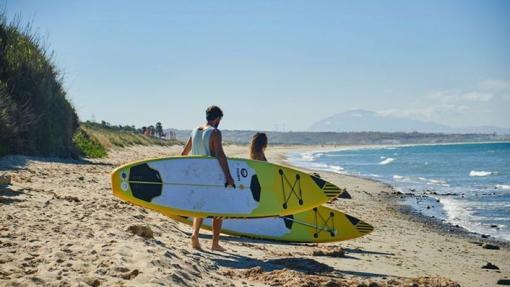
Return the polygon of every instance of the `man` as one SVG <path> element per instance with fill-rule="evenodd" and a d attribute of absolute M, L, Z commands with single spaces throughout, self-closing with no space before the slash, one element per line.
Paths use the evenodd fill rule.
<path fill-rule="evenodd" d="M 220 166 L 224 173 L 227 186 L 234 186 L 234 181 L 232 177 L 227 163 L 227 159 L 223 150 L 221 132 L 217 128 L 223 116 L 222 110 L 216 106 L 212 106 L 206 109 L 206 115 L 207 123 L 193 130 L 191 136 L 188 140 L 181 154 L 182 155 L 188 155 L 191 150 L 192 155 L 206 155 L 216 157 Z M 212 232 L 213 230 L 212 250 L 225 251 L 225 249 L 219 245 L 219 236 L 223 219 L 214 218 Z M 191 238 L 191 244 L 194 249 L 201 250 L 198 237 L 200 228 L 203 222 L 203 218 L 194 218 L 193 223 L 193 232 Z"/>

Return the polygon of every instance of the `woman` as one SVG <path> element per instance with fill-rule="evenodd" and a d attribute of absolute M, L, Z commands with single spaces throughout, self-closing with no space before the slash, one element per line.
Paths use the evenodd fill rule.
<path fill-rule="evenodd" d="M 267 161 L 267 160 L 264 153 L 268 143 L 268 139 L 266 134 L 257 132 L 257 133 L 252 136 L 252 139 L 250 145 L 250 159 L 263 161 Z M 316 177 L 321 178 L 321 177 L 318 173 L 314 172 L 311 174 Z"/>
<path fill-rule="evenodd" d="M 264 152 L 267 147 L 268 141 L 267 136 L 265 133 L 261 133 L 257 132 L 252 137 L 250 147 L 250 158 L 255 160 L 266 161 L 267 161 Z"/>

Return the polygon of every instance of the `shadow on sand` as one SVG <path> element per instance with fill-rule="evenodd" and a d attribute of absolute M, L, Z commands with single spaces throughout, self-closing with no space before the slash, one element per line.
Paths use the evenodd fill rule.
<path fill-rule="evenodd" d="M 215 261 L 219 266 L 232 269 L 247 269 L 255 267 L 260 267 L 264 272 L 268 272 L 285 269 L 291 270 L 309 275 L 321 275 L 334 277 L 344 275 L 351 275 L 369 278 L 378 277 L 386 277 L 390 275 L 384 274 L 346 270 L 340 270 L 311 258 L 299 257 L 288 257 L 273 259 L 261 260 L 226 252 L 224 253 L 215 253 L 216 258 L 211 258 L 211 260 Z"/>
<path fill-rule="evenodd" d="M 0 171 L 17 170 L 22 169 L 31 161 L 36 161 L 46 163 L 57 163 L 70 164 L 87 165 L 110 166 L 115 166 L 109 163 L 103 162 L 96 162 L 85 159 L 81 159 L 77 160 L 68 158 L 48 157 L 22 156 L 24 155 L 7 155 L 9 156 L 0 157 Z"/>
<path fill-rule="evenodd" d="M 272 259 L 262 260 L 229 252 L 217 253 L 204 250 L 203 253 L 215 256 L 209 259 L 214 261 L 220 266 L 233 269 L 247 269 L 255 267 L 261 267 L 263 271 L 268 272 L 276 270 L 288 269 L 307 274 L 331 276 L 348 275 L 358 276 L 367 278 L 380 277 L 386 277 L 390 275 L 367 272 L 363 272 L 348 270 L 340 270 L 311 258 L 301 256 L 276 258 Z M 260 245 L 268 244 L 277 245 L 302 246 L 305 248 L 314 248 L 314 245 L 298 243 L 293 243 L 277 241 L 262 240 L 229 236 L 221 236 L 221 241 Z M 344 248 L 346 255 L 338 259 L 363 260 L 353 256 L 348 253 L 359 254 L 386 256 L 392 256 L 395 254 L 382 252 Z M 212 239 L 212 235 L 208 234 L 201 234 L 200 239 Z M 183 232 L 190 236 L 190 232 Z"/>

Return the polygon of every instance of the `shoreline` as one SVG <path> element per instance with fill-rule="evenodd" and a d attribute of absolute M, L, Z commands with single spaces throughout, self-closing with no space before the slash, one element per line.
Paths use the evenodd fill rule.
<path fill-rule="evenodd" d="M 387 198 L 391 203 L 392 207 L 396 208 L 403 213 L 430 225 L 436 226 L 438 230 L 447 232 L 451 230 L 458 234 L 466 237 L 466 239 L 476 240 L 476 239 L 510 248 L 510 240 L 496 237 L 483 233 L 470 230 L 462 226 L 450 222 L 445 218 L 436 217 L 427 215 L 418 207 L 405 203 L 405 200 L 411 198 L 425 198 L 435 202 L 438 198 L 426 193 L 422 194 L 403 193 L 397 189 L 394 185 L 372 177 L 352 174 L 347 172 L 343 173 L 336 173 L 331 171 L 301 166 L 294 163 L 287 153 L 281 160 L 280 164 L 286 164 L 295 168 L 306 170 L 312 172 L 317 172 L 344 175 L 385 185 L 393 190 L 393 195 Z M 342 148 L 332 149 L 309 150 L 300 152 L 291 152 L 294 154 L 302 154 L 341 151 L 349 150 L 370 149 L 382 149 L 394 147 L 425 146 L 459 144 L 481 144 L 478 142 L 473 142 L 469 143 L 454 143 L 398 145 L 347 146 Z M 485 143 L 499 143 L 497 142 L 482 142 Z"/>
<path fill-rule="evenodd" d="M 12 175 L 12 185 L 0 188 L 0 251 L 0 286 L 36 285 L 54 285 L 71 286 L 81 284 L 96 286 L 127 285 L 172 285 L 291 286 L 325 284 L 329 282 L 340 282 L 349 286 L 371 283 L 401 285 L 423 282 L 447 282 L 446 286 L 457 286 L 451 280 L 458 282 L 463 286 L 494 286 L 498 280 L 510 278 L 510 249 L 497 243 L 499 250 L 484 249 L 481 245 L 489 241 L 479 239 L 473 240 L 453 232 L 442 232 L 435 227 L 398 209 L 391 201 L 397 199 L 391 186 L 372 180 L 320 171 L 323 178 L 341 187 L 346 187 L 353 198 L 349 200 L 337 200 L 329 206 L 365 221 L 375 227 L 374 233 L 352 240 L 321 244 L 291 244 L 221 235 L 221 241 L 228 252 L 212 252 L 208 249 L 211 238 L 209 231 L 201 232 L 201 243 L 205 249 L 202 253 L 190 249 L 189 240 L 191 228 L 162 215 L 118 200 L 111 193 L 110 172 L 119 165 L 139 159 L 177 155 L 183 147 L 136 146 L 112 150 L 108 158 L 79 162 L 15 156 L 0 159 L 0 169 Z M 288 152 L 302 152 L 325 148 L 318 146 L 271 146 L 265 154 L 271 162 L 282 162 Z M 244 157 L 248 155 L 247 146 L 225 146 L 225 152 L 231 157 Z M 481 269 L 488 262 L 498 266 L 499 270 Z M 317 250 L 328 255 L 324 256 L 314 255 Z M 135 233 L 145 229 L 148 233 Z"/>

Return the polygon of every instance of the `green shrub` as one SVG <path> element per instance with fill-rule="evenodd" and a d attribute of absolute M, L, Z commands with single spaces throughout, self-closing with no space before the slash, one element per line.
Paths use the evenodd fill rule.
<path fill-rule="evenodd" d="M 19 22 L 7 23 L 6 16 L 0 13 L 0 151 L 4 154 L 12 153 L 32 155 L 76 156 L 76 150 L 73 144 L 73 135 L 79 125 L 79 121 L 74 109 L 67 99 L 60 74 L 44 48 L 40 43 L 36 35 L 32 33 L 29 24 L 24 28 L 20 27 Z"/>
<path fill-rule="evenodd" d="M 99 158 L 106 157 L 107 153 L 104 147 L 100 144 L 98 140 L 88 134 L 82 129 L 80 128 L 74 136 L 73 140 L 75 145 L 79 151 L 81 155 L 90 158 Z"/>

